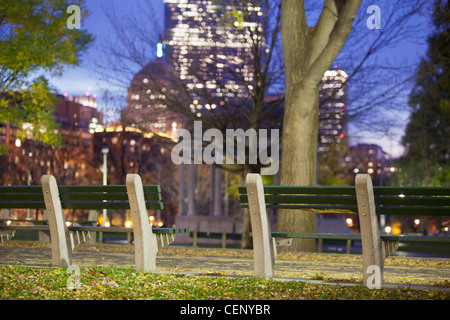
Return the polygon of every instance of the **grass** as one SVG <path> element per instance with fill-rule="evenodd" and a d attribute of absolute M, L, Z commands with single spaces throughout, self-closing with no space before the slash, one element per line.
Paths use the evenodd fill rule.
<path fill-rule="evenodd" d="M 368 289 L 362 286 L 344 286 L 316 284 L 298 281 L 279 281 L 250 277 L 239 277 L 191 276 L 174 273 L 140 273 L 131 268 L 84 267 L 79 269 L 79 279 L 72 269 L 63 268 L 12 266 L 0 266 L 0 299 L 5 300 L 137 300 L 141 299 L 156 300 L 330 300 L 450 300 L 450 293 L 424 290 L 415 290 L 410 288 L 396 289 Z"/>

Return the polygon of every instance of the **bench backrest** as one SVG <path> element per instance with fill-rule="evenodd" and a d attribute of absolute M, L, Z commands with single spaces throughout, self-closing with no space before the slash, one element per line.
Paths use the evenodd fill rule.
<path fill-rule="evenodd" d="M 101 185 L 93 186 L 58 186 L 62 209 L 130 209 L 126 185 L 105 186 Z M 28 208 L 45 209 L 45 204 L 41 186 L 2 186 L 0 189 L 0 208 Z M 163 204 L 161 200 L 161 190 L 159 185 L 147 185 L 143 186 L 147 209 L 159 210 L 163 209 Z"/>
<path fill-rule="evenodd" d="M 336 213 L 357 213 L 357 201 L 354 187 L 336 187 L 332 186 L 328 187 L 318 186 L 264 186 L 265 199 L 267 208 L 288 209 L 297 209 L 309 211 Z M 245 185 L 239 187 L 241 207 L 248 207 L 248 197 Z"/>
<path fill-rule="evenodd" d="M 357 206 L 356 191 L 354 186 L 344 186 L 340 187 L 328 186 L 264 186 L 265 199 L 267 208 L 290 209 L 295 209 L 320 212 L 335 213 L 357 213 Z M 377 214 L 390 215 L 407 215 L 450 216 L 450 188 L 444 187 L 373 187 Z M 248 200 L 247 191 L 245 186 L 240 186 L 239 188 L 241 207 L 248 207 Z"/>

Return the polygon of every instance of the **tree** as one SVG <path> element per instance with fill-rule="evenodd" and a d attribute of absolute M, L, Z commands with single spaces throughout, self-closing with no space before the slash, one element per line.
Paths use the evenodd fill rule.
<path fill-rule="evenodd" d="M 371 4 L 361 5 L 362 1 L 343 1 L 325 0 L 320 14 L 309 16 L 307 24 L 306 1 L 282 0 L 282 39 L 285 64 L 286 96 L 282 138 L 283 152 L 281 163 L 281 185 L 311 185 L 316 183 L 317 159 L 318 101 L 318 91 L 321 77 L 331 65 L 338 65 L 348 73 L 344 86 L 348 86 L 351 97 L 350 106 L 347 110 L 351 120 L 356 120 L 362 132 L 362 124 L 381 135 L 380 129 L 388 128 L 387 115 L 393 112 L 398 119 L 398 106 L 403 104 L 399 99 L 410 78 L 407 71 L 411 71 L 411 66 L 402 61 L 391 63 L 379 59 L 379 54 L 400 42 L 416 40 L 421 31 L 411 18 L 421 14 L 425 1 L 385 1 L 380 3 L 381 9 L 376 5 L 375 16 L 367 16 Z M 279 231 L 308 232 L 315 232 L 315 215 L 311 213 L 299 214 L 289 210 L 279 213 L 277 227 Z M 294 243 L 294 250 L 314 251 L 314 241 L 298 239 Z M 370 23 L 377 20 L 377 14 L 381 14 L 382 20 L 380 29 L 371 29 Z M 365 9 L 358 11 L 359 6 Z"/>
<path fill-rule="evenodd" d="M 121 18 L 114 12 L 108 10 L 107 14 L 121 45 L 113 41 L 103 46 L 109 54 L 100 67 L 106 71 L 105 77 L 122 87 L 126 86 L 129 90 L 129 107 L 136 107 L 133 118 L 139 113 L 141 129 L 159 131 L 148 124 L 164 121 L 170 129 L 172 121 L 181 118 L 185 127 L 192 128 L 194 121 L 202 121 L 202 129 L 217 128 L 225 135 L 226 129 L 243 129 L 241 130 L 280 127 L 281 113 L 276 111 L 284 99 L 284 94 L 277 92 L 271 100 L 267 98 L 274 93 L 274 88 L 282 88 L 283 78 L 283 64 L 279 38 L 280 32 L 281 6 L 279 2 L 266 0 L 253 1 L 249 0 L 237 0 L 231 1 L 215 0 L 211 14 L 205 15 L 194 12 L 187 12 L 196 18 L 189 20 L 189 29 L 184 30 L 183 38 L 186 42 L 205 41 L 208 45 L 188 44 L 185 50 L 170 42 L 157 25 L 136 24 L 137 15 L 144 14 L 145 21 L 155 13 L 152 5 L 139 6 L 139 14 Z M 251 164 L 247 159 L 244 165 L 217 165 L 224 169 L 245 177 L 248 172 L 260 172 L 261 163 Z M 246 209 L 244 221 L 244 233 L 242 247 L 247 248 L 251 246 L 250 223 Z M 154 54 L 158 41 L 164 41 L 166 45 L 166 58 L 155 59 Z M 130 85 L 129 74 L 136 74 Z M 213 43 L 228 44 L 225 47 Z"/>
<path fill-rule="evenodd" d="M 10 125 L 18 127 L 21 132 L 20 136 L 23 137 L 25 129 L 31 132 L 34 139 L 48 145 L 57 146 L 60 142 L 60 138 L 56 131 L 56 126 L 53 115 L 54 103 L 54 97 L 46 79 L 42 76 L 32 79 L 40 72 L 48 72 L 59 76 L 65 67 L 77 65 L 80 61 L 80 54 L 94 38 L 84 30 L 72 29 L 67 28 L 67 21 L 70 16 L 67 12 L 67 8 L 73 4 L 66 0 L 24 0 L 19 2 L 14 0 L 0 0 L 0 121 L 9 128 Z M 81 18 L 86 17 L 88 13 L 84 6 L 84 1 L 80 0 L 76 2 L 82 10 Z M 7 151 L 4 145 L 0 150 L 0 154 Z"/>
<path fill-rule="evenodd" d="M 316 185 L 319 94 L 319 88 L 320 82 L 325 72 L 331 65 L 342 48 L 349 34 L 361 1 L 342 1 L 326 0 L 318 22 L 314 27 L 308 27 L 306 19 L 304 1 L 294 0 L 282 0 L 282 12 L 281 29 L 285 67 L 286 94 L 283 124 L 282 144 L 283 152 L 281 162 L 281 185 Z M 303 231 L 315 230 L 315 214 L 304 212 L 300 214 L 286 210 L 279 213 L 277 225 L 277 229 L 285 231 L 298 231 L 299 225 Z M 296 249 L 315 251 L 314 241 L 305 241 L 296 243 Z"/>
<path fill-rule="evenodd" d="M 409 104 L 412 111 L 402 142 L 406 150 L 406 154 L 397 161 L 399 170 L 395 177 L 396 183 L 402 185 L 449 186 L 450 168 L 448 162 L 450 155 L 450 143 L 449 139 L 450 121 L 450 25 L 450 18 L 448 2 L 439 0 L 434 2 L 432 21 L 434 30 L 428 38 L 428 49 L 425 57 L 421 61 L 417 72 L 415 85 L 410 94 Z"/>

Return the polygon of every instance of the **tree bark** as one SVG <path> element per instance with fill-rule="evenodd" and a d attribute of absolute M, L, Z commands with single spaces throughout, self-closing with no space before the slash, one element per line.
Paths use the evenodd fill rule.
<path fill-rule="evenodd" d="M 361 2 L 360 0 L 341 1 L 335 0 L 326 0 L 320 17 L 315 27 L 311 28 L 307 25 L 303 0 L 283 0 L 281 27 L 283 50 L 285 65 L 286 96 L 283 123 L 281 168 L 281 185 L 315 185 L 317 181 L 317 155 L 319 111 L 319 85 L 324 73 L 330 66 L 343 46 L 351 29 L 352 23 Z M 316 223 L 315 213 L 293 210 L 280 210 L 277 222 L 277 230 L 287 232 L 300 232 L 313 233 L 316 229 Z M 295 239 L 292 250 L 301 251 L 315 251 L 315 240 Z"/>

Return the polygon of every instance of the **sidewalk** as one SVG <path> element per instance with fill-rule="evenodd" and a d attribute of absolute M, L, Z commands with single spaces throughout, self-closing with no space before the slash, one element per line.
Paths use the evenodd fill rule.
<path fill-rule="evenodd" d="M 253 272 L 253 254 L 251 250 L 222 249 L 213 249 L 170 246 L 159 250 L 157 258 L 157 267 L 159 272 L 179 272 L 194 275 L 227 276 L 251 276 Z M 307 254 L 286 252 L 278 255 L 275 264 L 275 280 L 303 280 L 331 284 L 351 285 L 362 282 L 362 260 L 360 255 L 328 254 Z M 391 257 L 386 260 L 384 275 L 385 283 L 384 287 L 408 286 L 419 289 L 440 290 L 450 291 L 450 259 L 409 258 L 403 257 Z M 73 264 L 81 267 L 86 266 L 134 267 L 134 247 L 130 245 L 102 245 L 80 245 L 76 247 L 73 256 Z M 7 242 L 0 245 L 0 265 L 11 265 L 49 266 L 51 261 L 51 249 L 49 244 Z"/>

